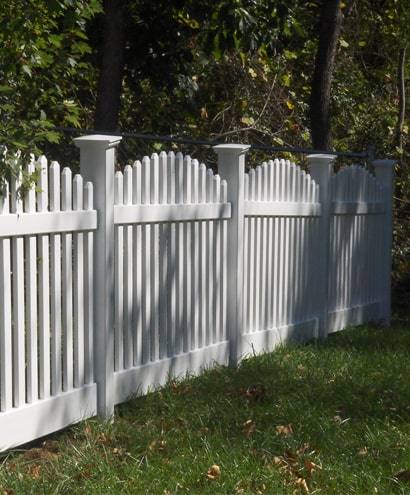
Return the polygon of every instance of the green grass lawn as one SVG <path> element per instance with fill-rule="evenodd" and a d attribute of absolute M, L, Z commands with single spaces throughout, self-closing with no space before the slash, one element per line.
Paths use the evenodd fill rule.
<path fill-rule="evenodd" d="M 16 494 L 142 494 L 159 495 L 182 494 L 378 494 L 410 494 L 410 328 L 408 323 L 395 323 L 391 328 L 361 327 L 330 336 L 327 341 L 279 347 L 274 352 L 245 360 L 237 370 L 221 367 L 206 371 L 202 376 L 171 381 L 162 389 L 143 397 L 137 398 L 117 408 L 114 424 L 95 419 L 84 422 L 31 447 L 3 454 L 0 460 L 0 493 Z"/>

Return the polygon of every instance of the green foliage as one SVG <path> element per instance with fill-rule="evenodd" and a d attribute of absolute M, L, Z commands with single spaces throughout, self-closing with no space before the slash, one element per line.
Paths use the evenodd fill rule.
<path fill-rule="evenodd" d="M 311 147 L 309 100 L 314 61 L 317 48 L 317 29 L 322 2 L 294 0 L 127 0 L 126 49 L 119 127 L 123 131 L 193 139 L 248 142 L 256 144 L 301 147 Z M 102 38 L 101 0 L 33 0 L 29 2 L 10 0 L 0 10 L 0 142 L 13 151 L 20 148 L 24 153 L 40 151 L 68 156 L 71 138 L 51 130 L 53 126 L 92 128 L 96 96 L 96 82 L 100 60 L 98 54 Z M 410 211 L 410 153 L 408 139 L 408 108 L 402 133 L 402 144 L 397 144 L 398 103 L 397 76 L 399 48 L 407 46 L 410 38 L 408 2 L 400 0 L 350 1 L 342 2 L 344 16 L 332 87 L 333 131 L 335 148 L 348 151 L 361 151 L 375 144 L 377 157 L 399 157 L 396 210 L 395 253 L 410 253 L 410 238 L 403 226 Z M 130 140 L 122 145 L 122 160 L 127 161 L 148 152 L 151 145 L 141 141 L 132 144 Z M 203 159 L 207 152 L 191 146 L 181 150 Z M 395 264 L 395 273 L 407 274 L 409 262 Z M 9 164 L 0 165 L 0 176 L 15 175 Z M 178 146 L 156 142 L 155 149 Z M 409 61 L 407 57 L 406 78 L 408 83 Z"/>
<path fill-rule="evenodd" d="M 90 68 L 85 58 L 91 51 L 85 32 L 88 20 L 101 10 L 100 0 L 83 0 L 76 2 L 69 0 L 41 0 L 28 2 L 15 0 L 3 4 L 0 14 L 0 143 L 15 151 L 20 150 L 25 154 L 39 151 L 47 143 L 57 143 L 61 136 L 52 130 L 52 126 L 80 126 L 84 120 L 79 98 L 80 89 L 87 84 Z M 10 160 L 3 160 L 0 170 L 0 178 L 11 174 L 15 177 L 18 170 Z"/>

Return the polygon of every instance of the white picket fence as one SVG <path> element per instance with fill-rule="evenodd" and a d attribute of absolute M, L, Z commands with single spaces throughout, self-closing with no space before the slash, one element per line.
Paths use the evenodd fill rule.
<path fill-rule="evenodd" d="M 351 166 L 334 175 L 331 155 L 310 155 L 311 176 L 286 160 L 269 161 L 245 174 L 246 145 L 216 145 L 219 175 L 187 156 L 162 153 L 127 166 L 123 172 L 114 173 L 114 152 L 120 138 L 107 136 L 88 136 L 74 140 L 81 153 L 81 174 L 72 178 L 71 171 L 40 158 L 41 174 L 37 192 L 30 191 L 24 201 L 17 197 L 18 182 L 5 186 L 0 202 L 0 446 L 2 450 L 27 442 L 93 415 L 112 416 L 116 404 L 165 382 L 169 377 L 199 371 L 204 367 L 238 361 L 251 353 L 272 350 L 277 342 L 289 339 L 310 339 L 371 320 L 389 322 L 393 173 L 394 160 L 374 161 L 375 177 L 361 167 Z"/>
<path fill-rule="evenodd" d="M 18 194 L 19 183 L 5 184 L 0 199 L 0 412 L 0 445 L 2 449 L 23 443 L 64 427 L 71 423 L 96 413 L 96 388 L 93 369 L 93 244 L 91 231 L 97 227 L 97 213 L 93 208 L 93 189 L 90 183 L 84 184 L 79 174 L 72 180 L 71 170 L 66 167 L 60 175 L 60 166 L 54 161 L 48 170 L 46 159 L 42 157 L 39 164 L 42 170 L 38 185 L 40 192 L 30 191 L 23 202 Z"/>

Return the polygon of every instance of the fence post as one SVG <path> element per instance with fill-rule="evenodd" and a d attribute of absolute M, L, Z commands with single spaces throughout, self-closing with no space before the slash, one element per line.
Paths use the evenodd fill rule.
<path fill-rule="evenodd" d="M 250 146 L 241 144 L 223 144 L 212 147 L 218 156 L 218 174 L 227 181 L 228 199 L 231 204 L 232 215 L 227 228 L 227 260 L 223 261 L 227 263 L 227 334 L 230 341 L 230 358 L 231 364 L 236 365 L 242 356 L 242 338 L 244 330 L 243 313 L 243 305 L 244 237 L 244 192 L 245 170 L 245 155 Z"/>
<path fill-rule="evenodd" d="M 392 242 L 393 220 L 393 204 L 394 182 L 394 167 L 398 160 L 381 159 L 373 161 L 373 167 L 376 177 L 384 189 L 384 193 L 386 206 L 385 221 L 385 227 L 382 233 L 383 249 L 383 263 L 381 268 L 382 272 L 381 278 L 382 282 L 382 289 L 384 293 L 383 314 L 383 320 L 386 325 L 390 325 L 391 313 L 391 281 L 392 259 Z"/>
<path fill-rule="evenodd" d="M 336 157 L 335 155 L 320 154 L 316 155 L 309 155 L 307 158 L 309 162 L 311 170 L 311 176 L 319 186 L 319 197 L 321 205 L 321 213 L 316 258 L 317 262 L 313 272 L 317 275 L 316 289 L 316 305 L 319 315 L 319 338 L 325 339 L 329 333 L 328 324 L 328 318 L 329 264 L 330 226 L 331 204 L 331 179 L 333 172 L 333 162 Z"/>
<path fill-rule="evenodd" d="M 94 186 L 94 207 L 98 213 L 98 225 L 94 238 L 94 370 L 97 387 L 97 412 L 103 419 L 109 419 L 114 413 L 113 389 L 114 381 L 114 279 L 114 176 L 115 148 L 121 140 L 119 136 L 96 135 L 90 135 L 74 138 L 74 143 L 80 150 L 80 170 L 85 181 L 91 181 Z"/>

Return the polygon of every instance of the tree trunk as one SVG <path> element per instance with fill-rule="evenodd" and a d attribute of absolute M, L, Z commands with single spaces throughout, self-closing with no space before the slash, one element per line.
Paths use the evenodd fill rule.
<path fill-rule="evenodd" d="M 122 0 L 104 0 L 103 4 L 104 8 L 103 39 L 101 49 L 101 63 L 98 83 L 97 102 L 94 123 L 95 130 L 112 131 L 117 131 L 119 123 L 119 114 L 123 72 L 124 68 L 125 34 L 125 26 L 126 22 L 125 7 L 126 3 Z"/>
<path fill-rule="evenodd" d="M 340 0 L 324 0 L 322 8 L 319 31 L 319 40 L 315 63 L 310 104 L 310 110 L 312 141 L 313 147 L 317 149 L 330 150 L 333 148 L 333 141 L 331 125 L 331 107 L 330 103 L 332 75 L 338 40 L 340 33 L 342 21 L 342 14 L 340 4 Z"/>
<path fill-rule="evenodd" d="M 398 74 L 398 92 L 399 100 L 398 119 L 396 133 L 396 145 L 401 155 L 403 152 L 403 130 L 405 119 L 406 104 L 405 97 L 405 73 L 406 51 L 406 46 L 400 49 L 399 55 Z"/>

